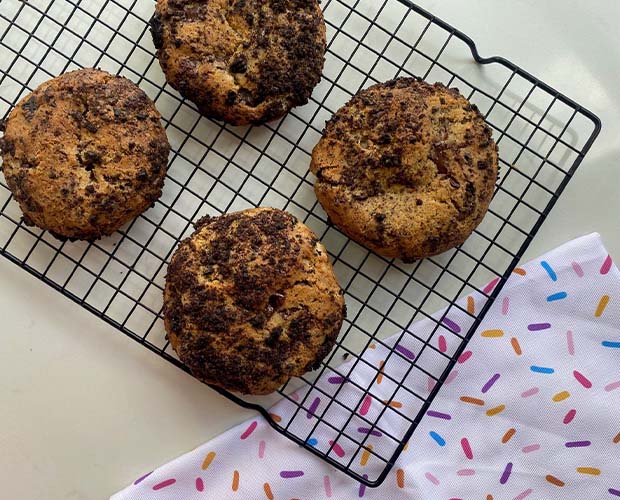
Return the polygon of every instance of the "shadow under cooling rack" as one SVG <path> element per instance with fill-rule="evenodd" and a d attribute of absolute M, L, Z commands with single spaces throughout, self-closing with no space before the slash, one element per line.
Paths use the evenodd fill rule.
<path fill-rule="evenodd" d="M 317 371 L 292 381 L 271 397 L 245 398 L 215 389 L 239 404 L 260 411 L 275 429 L 369 487 L 381 484 L 442 385 L 486 311 L 600 131 L 600 121 L 588 111 L 503 58 L 481 59 L 468 37 L 413 4 L 398 0 L 325 0 L 323 6 L 329 39 L 323 78 L 307 105 L 297 108 L 280 120 L 261 127 L 233 127 L 201 117 L 193 106 L 167 85 L 155 57 L 148 26 L 154 4 L 147 0 L 3 0 L 0 12 L 0 116 L 6 114 L 20 97 L 50 78 L 72 69 L 95 66 L 130 78 L 146 91 L 161 111 L 172 148 L 164 194 L 155 206 L 111 237 L 92 243 L 58 241 L 46 233 L 21 223 L 21 213 L 0 175 L 0 251 L 6 257 L 167 360 L 184 369 L 167 342 L 161 314 L 165 267 L 177 243 L 192 231 L 192 222 L 200 217 L 256 206 L 272 206 L 287 209 L 311 227 L 329 250 L 339 280 L 345 290 L 349 315 L 335 348 Z M 413 75 L 459 88 L 485 114 L 500 148 L 501 172 L 493 201 L 485 220 L 461 247 L 414 264 L 382 259 L 353 242 L 329 224 L 313 193 L 313 176 L 308 172 L 309 156 L 327 119 L 360 88 L 401 75 Z"/>

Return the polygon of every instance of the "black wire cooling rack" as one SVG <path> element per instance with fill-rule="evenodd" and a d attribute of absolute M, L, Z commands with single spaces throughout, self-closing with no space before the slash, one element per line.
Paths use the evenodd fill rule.
<path fill-rule="evenodd" d="M 601 123 L 592 113 L 503 58 L 481 58 L 471 38 L 406 0 L 325 0 L 323 6 L 329 35 L 324 76 L 309 104 L 294 110 L 281 120 L 261 127 L 232 127 L 204 118 L 164 82 L 147 26 L 155 5 L 147 0 L 0 0 L 0 116 L 6 114 L 21 96 L 49 78 L 78 67 L 97 67 L 132 78 L 153 98 L 163 117 L 172 147 L 168 176 L 161 201 L 114 236 L 92 243 L 60 242 L 43 231 L 23 225 L 18 207 L 0 175 L 0 251 L 4 256 L 167 360 L 184 369 L 166 342 L 161 310 L 166 263 L 180 239 L 188 235 L 198 217 L 255 206 L 274 206 L 288 210 L 308 224 L 326 244 L 346 294 L 349 316 L 336 347 L 316 372 L 290 382 L 271 398 L 244 398 L 219 390 L 225 396 L 243 406 L 257 410 L 277 430 L 369 487 L 381 484 L 440 389 L 477 326 L 599 133 Z M 354 243 L 330 225 L 313 192 L 308 157 L 328 117 L 361 88 L 400 75 L 412 75 L 458 87 L 484 114 L 499 145 L 502 171 L 491 207 L 483 223 L 459 249 L 413 264 L 384 260 Z M 385 338 L 395 335 L 398 341 L 409 335 L 419 344 L 414 361 Z M 282 396 L 293 412 L 285 419 L 267 410 L 272 403 Z M 371 388 L 384 379 L 389 382 L 389 397 L 382 401 Z M 317 443 L 309 437 L 322 428 L 334 436 L 326 443 Z M 330 375 L 348 383 L 328 389 L 320 382 Z M 370 351 L 379 347 L 385 354 L 378 364 L 368 362 Z M 407 408 L 390 403 L 400 394 L 416 403 Z M 391 373 L 390 360 L 405 361 L 407 370 Z M 467 327 L 458 327 L 450 316 L 467 317 Z M 411 327 L 420 320 L 427 326 L 423 331 Z M 371 398 L 374 412 L 361 410 Z M 363 383 L 353 374 L 368 373 Z M 498 276 L 495 288 L 484 286 Z M 370 444 L 381 433 L 381 444 Z M 470 295 L 466 304 L 456 300 Z"/>

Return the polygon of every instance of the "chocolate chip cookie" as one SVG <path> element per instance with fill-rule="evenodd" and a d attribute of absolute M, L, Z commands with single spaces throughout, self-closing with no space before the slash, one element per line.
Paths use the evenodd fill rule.
<path fill-rule="evenodd" d="M 353 239 L 383 256 L 411 261 L 438 254 L 463 243 L 482 220 L 490 203 L 498 173 L 498 152 L 490 129 L 476 107 L 467 101 L 457 90 L 411 78 L 401 78 L 371 86 L 356 95 L 327 122 L 321 139 L 312 152 L 311 171 L 316 175 L 315 192 L 321 204 L 335 225 Z"/>
<path fill-rule="evenodd" d="M 151 206 L 161 196 L 170 147 L 158 112 L 148 96 L 128 79 L 94 69 L 84 69 L 67 73 L 44 83 L 17 103 L 4 124 L 4 136 L 0 141 L 4 173 L 8 186 L 22 209 L 25 223 L 48 230 L 58 238 L 93 240 L 112 233 Z"/>
<path fill-rule="evenodd" d="M 236 125 L 259 124 L 279 118 L 295 106 L 307 103 L 313 89 L 320 80 L 326 47 L 326 29 L 318 0 L 157 0 L 155 13 L 151 20 L 151 30 L 159 61 L 169 84 L 194 103 L 204 115 Z"/>
<path fill-rule="evenodd" d="M 199 380 L 233 391 L 250 394 L 266 394 L 274 391 L 290 378 L 316 368 L 333 347 L 345 316 L 344 298 L 325 249 L 310 229 L 290 214 L 277 209 L 257 208 L 199 220 L 194 233 L 180 244 L 169 264 L 164 295 L 164 318 L 169 340 L 179 357 Z"/>

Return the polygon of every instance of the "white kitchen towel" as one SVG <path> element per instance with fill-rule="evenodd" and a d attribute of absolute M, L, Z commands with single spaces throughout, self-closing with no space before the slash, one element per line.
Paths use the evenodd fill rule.
<path fill-rule="evenodd" d="M 202 446 L 144 476 L 114 496 L 112 500 L 275 499 L 479 499 L 620 499 L 620 275 L 597 234 L 593 234 L 566 244 L 516 270 L 496 300 L 389 475 L 379 488 L 366 488 L 274 431 L 260 416 L 230 430 Z M 432 387 L 432 379 L 412 367 L 411 359 L 431 373 L 443 365 L 443 353 L 449 354 L 457 348 L 459 333 L 466 332 L 472 320 L 470 313 L 482 305 L 483 295 L 471 295 L 460 302 L 461 308 L 437 314 L 444 328 L 436 333 L 431 320 L 418 322 L 406 332 L 371 346 L 361 362 L 350 359 L 335 372 L 325 374 L 311 390 L 302 388 L 271 409 L 276 418 L 310 443 L 373 480 L 384 465 L 380 457 L 387 457 L 408 426 L 408 418 L 416 414 Z M 363 449 L 337 432 L 339 428 L 365 445 Z M 484 291 L 489 292 L 496 282 L 491 282 Z M 372 383 L 367 395 L 360 392 Z M 424 347 L 426 339 L 434 348 Z"/>

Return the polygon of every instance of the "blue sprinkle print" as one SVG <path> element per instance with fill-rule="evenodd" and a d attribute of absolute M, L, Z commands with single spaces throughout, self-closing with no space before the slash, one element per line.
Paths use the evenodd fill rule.
<path fill-rule="evenodd" d="M 558 292 L 547 297 L 547 302 L 552 302 L 565 299 L 568 295 L 567 292 Z"/>
<path fill-rule="evenodd" d="M 432 432 L 429 432 L 430 437 L 440 446 L 442 447 L 445 446 L 446 442 L 444 438 L 435 432 L 434 431 L 430 431 Z"/>
<path fill-rule="evenodd" d="M 620 349 L 620 342 L 604 341 L 603 340 L 602 344 L 604 347 L 611 348 L 616 348 Z"/>
<path fill-rule="evenodd" d="M 555 369 L 551 368 L 537 366 L 532 366 L 531 365 L 530 370 L 536 373 L 549 374 L 553 374 Z"/>
<path fill-rule="evenodd" d="M 547 261 L 541 261 L 541 265 L 545 270 L 548 274 L 552 281 L 556 282 L 557 280 L 557 276 L 555 272 Z"/>
<path fill-rule="evenodd" d="M 308 444 L 313 447 L 317 445 L 318 441 L 316 438 L 311 438 L 307 440 L 307 444 Z"/>

